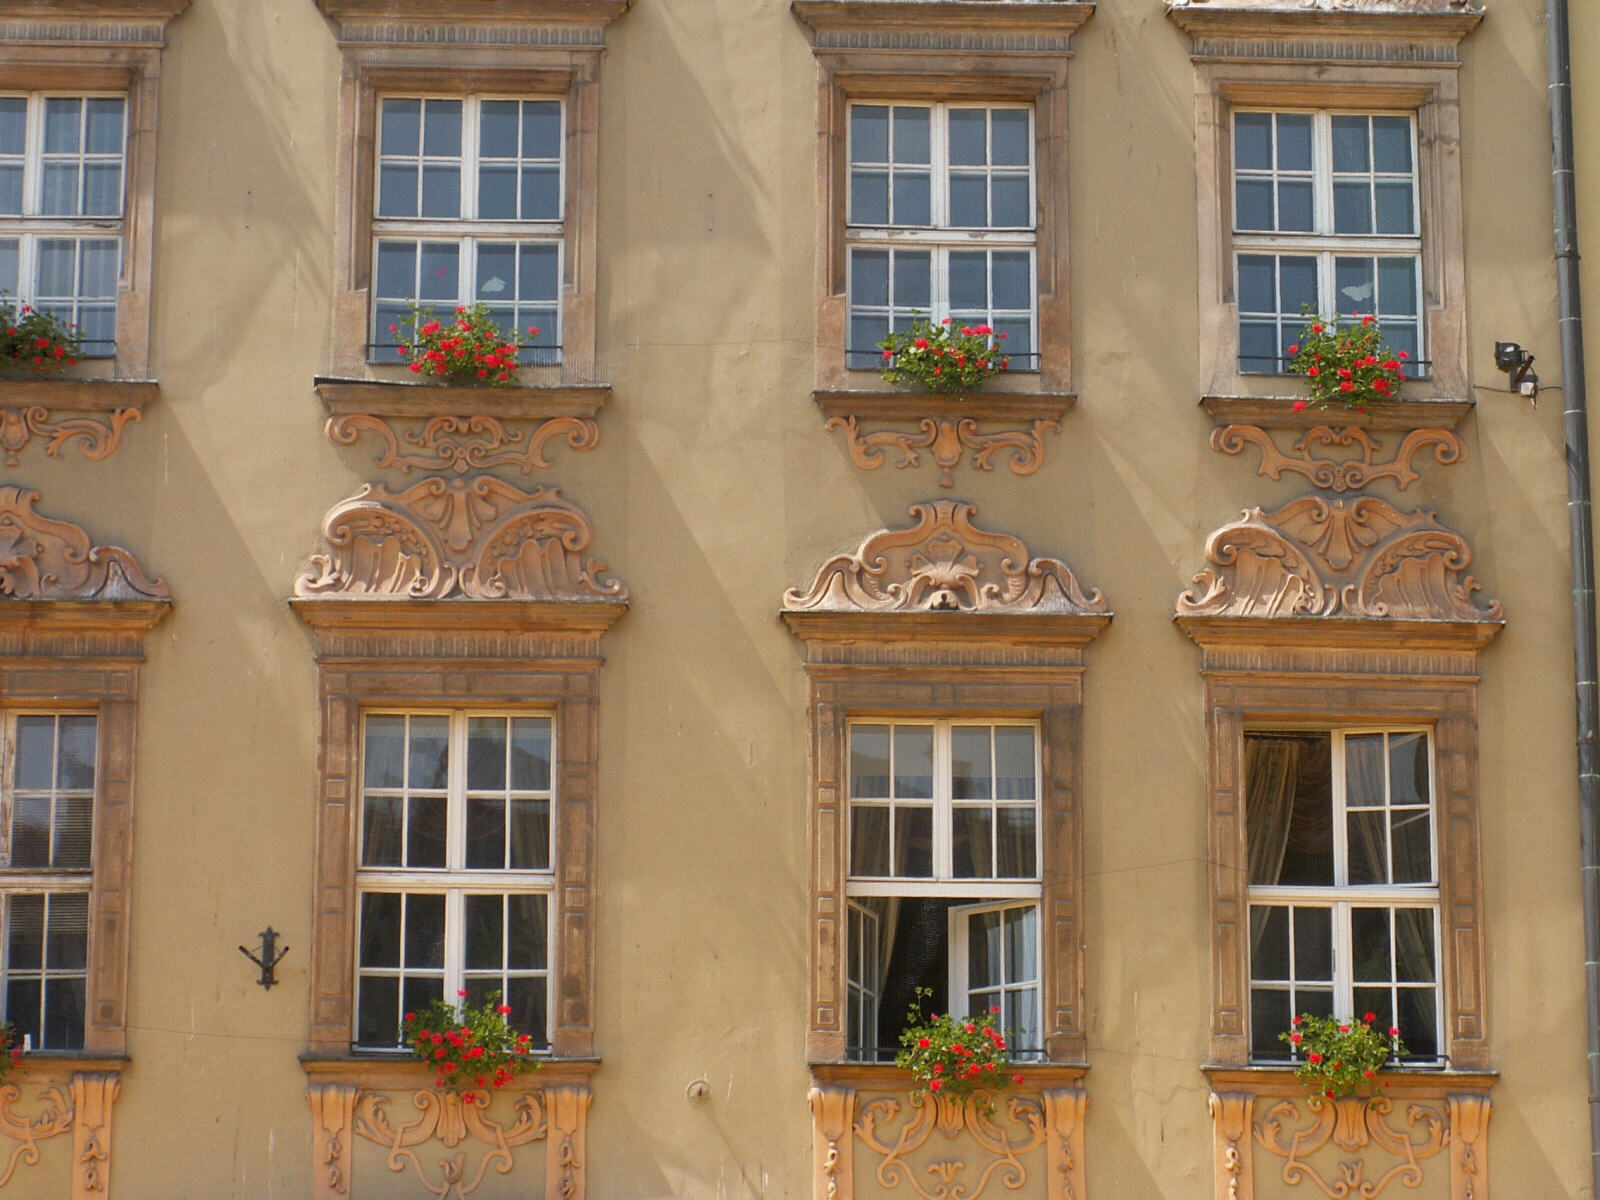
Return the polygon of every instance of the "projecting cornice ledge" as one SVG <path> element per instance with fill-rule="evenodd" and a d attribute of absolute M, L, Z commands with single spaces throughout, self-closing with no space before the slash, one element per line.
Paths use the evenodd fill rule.
<path fill-rule="evenodd" d="M 791 12 L 812 31 L 816 48 L 969 48 L 1060 51 L 1068 50 L 1070 37 L 1093 13 L 1096 5 L 1082 0 L 791 0 Z"/>
<path fill-rule="evenodd" d="M 632 0 L 314 0 L 319 10 L 339 24 L 342 41 L 411 43 L 488 44 L 525 41 L 529 30 L 549 30 L 555 35 L 547 40 L 564 44 L 600 42 L 604 27 L 627 11 Z"/>
<path fill-rule="evenodd" d="M 1193 38 L 1195 56 L 1301 59 L 1375 58 L 1414 61 L 1455 61 L 1457 44 L 1485 17 L 1484 7 L 1463 0 L 1190 0 L 1169 0 L 1167 14 Z"/>
<path fill-rule="evenodd" d="M 166 24 L 189 9 L 192 0 L 0 0 L 0 43 L 62 45 L 138 45 L 158 48 L 164 41 Z"/>

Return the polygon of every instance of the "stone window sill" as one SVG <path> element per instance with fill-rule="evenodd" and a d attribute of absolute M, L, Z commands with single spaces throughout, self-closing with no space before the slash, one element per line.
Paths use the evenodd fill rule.
<path fill-rule="evenodd" d="M 450 414 L 487 414 L 504 418 L 546 419 L 565 416 L 593 418 L 610 396 L 610 385 L 565 385 L 538 387 L 471 387 L 317 377 L 314 381 L 315 390 L 330 417 L 354 413 L 392 417 L 421 417 Z"/>
<path fill-rule="evenodd" d="M 153 380 L 91 380 L 64 378 L 47 379 L 0 379 L 0 407 L 13 408 L 39 406 L 55 411 L 109 412 L 130 409 L 142 411 L 159 394 L 159 384 Z"/>
<path fill-rule="evenodd" d="M 842 390 L 820 389 L 813 392 L 814 401 L 827 417 L 855 417 L 859 419 L 916 421 L 926 417 L 949 419 L 967 418 L 1005 421 L 1058 420 L 1077 403 L 1076 393 L 1064 392 L 1004 393 L 985 392 L 964 396 L 885 390 Z"/>
<path fill-rule="evenodd" d="M 1358 425 L 1369 429 L 1398 431 L 1425 428 L 1456 428 L 1475 405 L 1471 400 L 1428 398 L 1380 402 L 1369 405 L 1364 415 L 1346 410 L 1308 407 L 1296 412 L 1292 405 L 1304 396 L 1267 397 L 1206 395 L 1199 404 L 1218 426 L 1241 424 L 1265 428 L 1300 429 L 1321 425 Z"/>

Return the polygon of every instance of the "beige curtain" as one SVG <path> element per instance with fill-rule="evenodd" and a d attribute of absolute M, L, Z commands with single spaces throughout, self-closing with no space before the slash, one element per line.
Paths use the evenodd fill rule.
<path fill-rule="evenodd" d="M 1286 738 L 1253 738 L 1246 739 L 1246 806 L 1248 878 L 1251 884 L 1271 885 L 1279 882 L 1288 843 L 1300 757 L 1300 743 Z"/>

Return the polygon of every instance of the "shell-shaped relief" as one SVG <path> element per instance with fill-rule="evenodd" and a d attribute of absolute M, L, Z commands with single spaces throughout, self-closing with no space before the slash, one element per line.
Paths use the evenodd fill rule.
<path fill-rule="evenodd" d="M 1177 599 L 1178 615 L 1225 617 L 1334 617 L 1440 621 L 1499 621 L 1503 615 L 1498 601 L 1478 599 L 1479 584 L 1466 572 L 1473 555 L 1464 537 L 1439 524 L 1433 512 L 1399 510 L 1381 499 L 1365 496 L 1348 501 L 1307 495 L 1270 514 L 1253 507 L 1209 537 L 1206 549 L 1207 564 L 1195 577 L 1193 587 Z"/>
<path fill-rule="evenodd" d="M 625 601 L 628 595 L 622 582 L 607 577 L 605 562 L 584 556 L 593 542 L 593 528 L 586 514 L 552 486 L 525 491 L 489 475 L 461 479 L 432 476 L 398 493 L 371 483 L 329 511 L 322 526 L 330 552 L 314 556 L 294 588 L 299 597 L 336 595 L 372 598 L 427 599 L 450 598 L 549 601 Z"/>

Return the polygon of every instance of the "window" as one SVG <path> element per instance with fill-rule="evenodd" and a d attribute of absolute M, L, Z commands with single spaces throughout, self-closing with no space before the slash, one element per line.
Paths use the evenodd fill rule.
<path fill-rule="evenodd" d="M 1376 314 L 1390 347 L 1407 355 L 1409 374 L 1420 374 L 1423 363 L 1421 237 L 1413 115 L 1237 110 L 1233 112 L 1234 240 L 1239 321 L 1239 368 L 1242 374 L 1287 372 L 1286 347 L 1298 340 L 1307 309 L 1348 323 L 1352 312 Z"/>
<path fill-rule="evenodd" d="M 1279 1037 L 1295 1015 L 1376 1015 L 1378 1026 L 1398 1025 L 1411 1058 L 1434 1061 L 1440 1055 L 1439 910 L 1430 743 L 1425 731 L 1343 731 L 1326 732 L 1258 732 L 1245 735 L 1249 891 L 1252 1055 L 1260 1060 L 1287 1057 Z"/>
<path fill-rule="evenodd" d="M 563 175 L 564 107 L 560 99 L 386 96 L 380 102 L 373 230 L 374 271 L 372 353 L 377 360 L 394 359 L 397 339 L 393 331 L 418 303 L 447 313 L 456 305 L 484 301 L 505 333 L 523 338 L 522 363 L 559 363 L 564 193 Z"/>
<path fill-rule="evenodd" d="M 849 367 L 876 368 L 882 360 L 878 344 L 890 331 L 907 329 L 916 318 L 992 327 L 1014 370 L 1038 366 L 1035 294 L 1037 233 L 1033 154 L 1033 107 L 1026 105 L 856 103 L 849 106 L 849 189 L 847 230 L 849 266 Z"/>
<path fill-rule="evenodd" d="M 1041 1052 L 1040 958 L 1039 751 L 1037 727 L 1033 724 L 937 722 L 852 723 L 849 746 L 849 818 L 847 1054 L 866 1059 L 893 1058 L 906 1009 L 920 986 L 933 992 L 927 1010 L 964 1015 L 1000 1009 L 998 1020 L 1022 1055 Z"/>
<path fill-rule="evenodd" d="M 361 851 L 357 880 L 360 902 L 358 937 L 356 1043 L 367 1048 L 398 1045 L 403 1012 L 464 991 L 474 1005 L 496 991 L 513 1010 L 507 1020 L 541 1047 L 549 1045 L 550 899 L 555 884 L 552 839 L 553 722 L 548 715 L 466 713 L 368 713 L 363 717 Z"/>
<path fill-rule="evenodd" d="M 0 94 L 0 292 L 15 303 L 32 305 L 78 327 L 86 356 L 111 357 L 117 349 L 116 313 L 123 226 L 127 101 L 123 95 L 60 95 L 36 92 L 25 94 Z"/>

